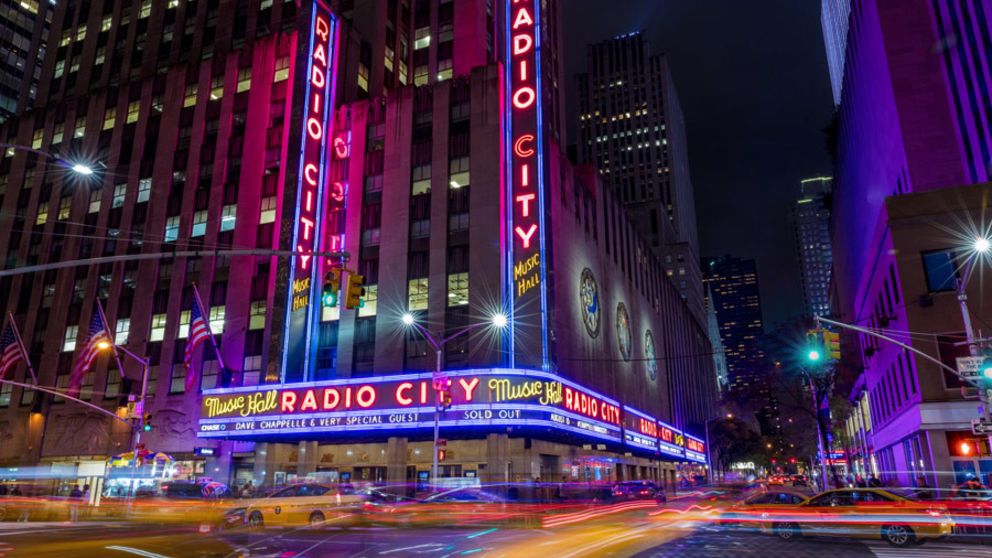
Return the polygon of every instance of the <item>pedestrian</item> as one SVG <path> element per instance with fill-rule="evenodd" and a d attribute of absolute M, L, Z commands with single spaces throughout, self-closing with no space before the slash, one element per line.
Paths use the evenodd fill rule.
<path fill-rule="evenodd" d="M 252 481 L 250 480 L 243 486 L 240 494 L 242 498 L 251 498 L 255 496 L 255 488 Z"/>
<path fill-rule="evenodd" d="M 69 502 L 70 522 L 74 523 L 78 521 L 79 508 L 83 498 L 83 494 L 78 484 L 75 484 L 69 494 Z"/>

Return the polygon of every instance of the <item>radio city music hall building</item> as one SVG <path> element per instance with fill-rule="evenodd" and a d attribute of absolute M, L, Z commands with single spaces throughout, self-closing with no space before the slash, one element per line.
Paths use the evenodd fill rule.
<path fill-rule="evenodd" d="M 143 437 L 150 448 L 174 455 L 189 475 L 269 485 L 319 472 L 340 479 L 399 482 L 421 480 L 431 467 L 435 353 L 423 337 L 400 320 L 408 312 L 437 336 L 506 313 L 510 325 L 502 331 L 481 327 L 445 345 L 442 366 L 452 382 L 453 406 L 440 417 L 441 435 L 447 442 L 441 476 L 477 476 L 486 481 L 656 479 L 673 482 L 677 465 L 705 463 L 704 425 L 715 396 L 708 338 L 611 192 L 590 166 L 576 166 L 564 156 L 563 71 L 560 56 L 560 2 L 426 1 L 261 2 L 69 2 L 57 8 L 53 29 L 61 29 L 60 46 L 46 62 L 40 107 L 0 129 L 6 141 L 100 160 L 108 170 L 89 183 L 52 171 L 49 161 L 14 151 L 0 159 L 4 210 L 18 219 L 0 223 L 8 264 L 23 265 L 90 257 L 196 249 L 253 248 L 291 250 L 306 254 L 295 258 L 223 256 L 122 261 L 1 279 L 42 384 L 64 386 L 98 297 L 119 343 L 151 360 L 149 408 L 156 427 Z M 0 465 L 89 466 L 128 448 L 129 432 L 80 407 L 4 386 L 0 399 Z M 227 370 L 221 370 L 209 344 L 195 359 L 203 374 L 197 393 L 185 393 L 183 360 L 193 283 L 199 289 Z M 84 382 L 83 397 L 113 411 L 136 386 L 137 364 L 123 361 L 129 380 L 122 383 L 113 359 L 102 357 Z M 319 296 L 325 271 L 337 265 L 364 275 L 367 292 L 361 309 L 323 308 Z M 347 259 L 308 255 L 313 252 L 344 253 Z"/>

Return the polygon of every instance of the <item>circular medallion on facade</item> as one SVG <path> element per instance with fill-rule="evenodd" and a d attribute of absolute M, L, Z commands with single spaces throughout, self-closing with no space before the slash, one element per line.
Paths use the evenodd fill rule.
<path fill-rule="evenodd" d="M 579 293 L 582 317 L 587 332 L 593 339 L 598 336 L 601 318 L 600 299 L 598 289 L 598 285 L 592 272 L 589 268 L 584 268 L 581 274 Z"/>
<path fill-rule="evenodd" d="M 625 361 L 629 361 L 631 357 L 632 338 L 630 324 L 630 319 L 625 305 L 622 302 L 617 305 L 616 328 L 618 346 L 621 356 Z"/>
<path fill-rule="evenodd" d="M 655 381 L 657 377 L 658 369 L 658 363 L 656 359 L 656 353 L 655 342 L 651 331 L 647 330 L 645 334 L 645 346 L 644 350 L 647 370 L 650 380 Z"/>

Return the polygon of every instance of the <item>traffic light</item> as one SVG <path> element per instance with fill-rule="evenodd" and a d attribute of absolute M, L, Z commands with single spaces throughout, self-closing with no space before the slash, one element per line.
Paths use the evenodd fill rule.
<path fill-rule="evenodd" d="M 448 409 L 452 406 L 452 394 L 451 390 L 452 380 L 449 378 L 445 378 L 438 381 L 438 384 L 437 388 L 439 393 L 438 402 L 438 406 L 441 411 L 444 411 Z"/>
<path fill-rule="evenodd" d="M 439 463 L 445 460 L 447 455 L 446 445 L 448 440 L 439 438 L 436 443 L 436 449 Z"/>
<path fill-rule="evenodd" d="M 824 347 L 829 358 L 836 360 L 841 357 L 840 346 L 840 333 L 823 330 L 822 334 Z"/>
<path fill-rule="evenodd" d="M 323 306 L 329 308 L 337 306 L 340 287 L 341 268 L 333 268 L 325 273 L 324 282 L 322 288 L 321 302 Z"/>
<path fill-rule="evenodd" d="M 823 357 L 823 352 L 820 339 L 820 330 L 808 330 L 806 336 L 807 343 L 806 344 L 806 360 L 811 363 L 818 363 Z"/>
<path fill-rule="evenodd" d="M 364 276 L 353 273 L 348 274 L 347 284 L 345 306 L 349 309 L 353 309 L 360 308 L 364 303 L 363 298 L 366 293 L 364 286 Z"/>
<path fill-rule="evenodd" d="M 143 416 L 142 429 L 144 432 L 148 432 L 152 431 L 153 427 L 152 420 L 152 414 L 144 414 Z"/>

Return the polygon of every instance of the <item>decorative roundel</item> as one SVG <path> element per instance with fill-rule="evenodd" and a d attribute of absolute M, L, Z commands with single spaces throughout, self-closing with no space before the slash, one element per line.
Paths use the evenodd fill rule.
<path fill-rule="evenodd" d="M 600 299 L 598 289 L 598 285 L 591 270 L 586 268 L 581 272 L 579 297 L 583 321 L 588 334 L 594 339 L 598 336 L 601 318 L 601 312 Z"/>
<path fill-rule="evenodd" d="M 650 380 L 655 381 L 657 378 L 658 368 L 658 364 L 656 360 L 656 350 L 654 337 L 651 331 L 647 330 L 645 334 L 645 347 L 644 351 L 645 355 L 647 370 Z"/>
<path fill-rule="evenodd" d="M 621 302 L 617 307 L 616 328 L 618 344 L 618 348 L 624 361 L 629 361 L 631 358 L 631 353 L 632 339 L 629 315 L 625 305 Z"/>

